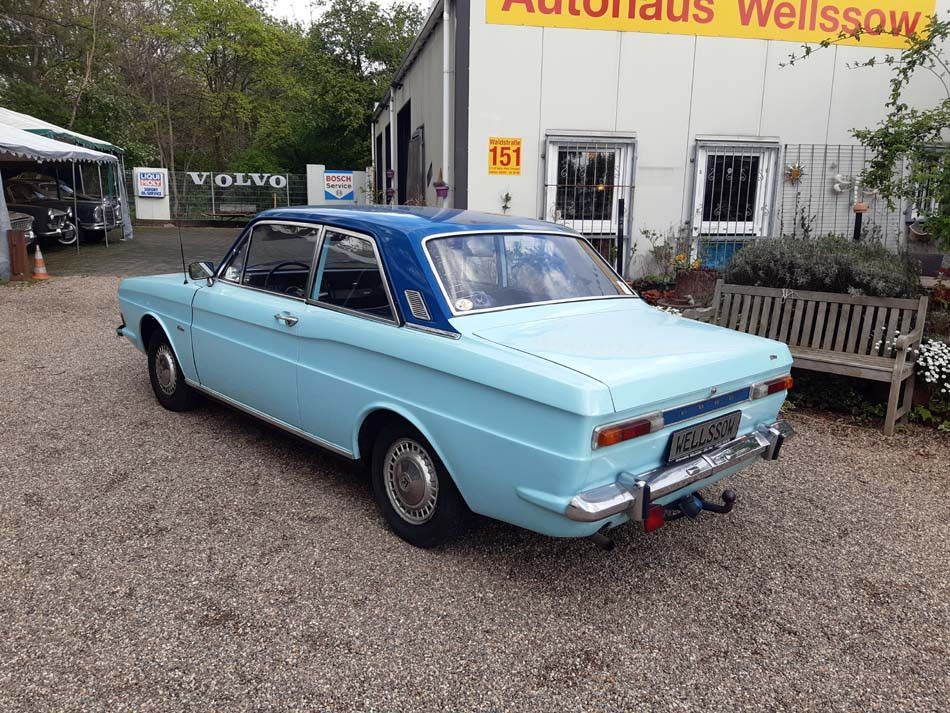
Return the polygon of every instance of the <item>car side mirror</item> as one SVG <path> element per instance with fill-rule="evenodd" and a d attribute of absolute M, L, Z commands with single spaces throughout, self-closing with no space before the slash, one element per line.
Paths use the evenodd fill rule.
<path fill-rule="evenodd" d="M 214 281 L 214 268 L 213 263 L 204 261 L 199 262 L 193 262 L 188 267 L 188 273 L 191 280 L 207 280 L 209 285 Z"/>

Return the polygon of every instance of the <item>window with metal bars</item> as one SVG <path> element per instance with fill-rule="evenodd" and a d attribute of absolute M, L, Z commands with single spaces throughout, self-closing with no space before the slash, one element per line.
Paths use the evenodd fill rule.
<path fill-rule="evenodd" d="M 692 232 L 694 236 L 739 236 L 762 237 L 767 235 L 773 208 L 779 145 L 771 142 L 736 142 L 702 141 L 697 143 Z"/>
<path fill-rule="evenodd" d="M 586 235 L 616 235 L 620 219 L 619 199 L 625 200 L 625 216 L 630 215 L 633 183 L 633 167 L 634 145 L 631 139 L 548 137 L 546 149 L 545 219 L 567 225 Z"/>

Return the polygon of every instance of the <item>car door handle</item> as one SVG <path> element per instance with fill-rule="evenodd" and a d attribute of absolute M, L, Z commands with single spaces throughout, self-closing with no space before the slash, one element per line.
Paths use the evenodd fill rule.
<path fill-rule="evenodd" d="M 285 311 L 275 314 L 274 316 L 277 321 L 282 322 L 287 326 L 294 326 L 299 320 L 299 318 Z"/>

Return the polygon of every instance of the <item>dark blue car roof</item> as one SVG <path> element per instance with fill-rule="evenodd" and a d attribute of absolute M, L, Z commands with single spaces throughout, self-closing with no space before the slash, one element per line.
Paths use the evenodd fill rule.
<path fill-rule="evenodd" d="M 256 217 L 260 219 L 283 219 L 321 222 L 364 232 L 375 232 L 382 227 L 417 242 L 431 235 L 456 232 L 461 233 L 483 230 L 496 231 L 519 230 L 574 233 L 564 226 L 533 219 L 464 210 L 403 206 L 324 207 L 320 206 L 306 206 L 266 210 Z"/>
<path fill-rule="evenodd" d="M 426 237 L 455 233 L 520 231 L 577 234 L 564 226 L 533 219 L 461 210 L 402 206 L 327 207 L 321 206 L 306 206 L 270 209 L 258 214 L 250 225 L 261 220 L 287 220 L 318 223 L 368 234 L 375 237 L 384 262 L 392 293 L 404 320 L 421 326 L 456 332 L 448 320 L 451 314 L 424 252 L 422 242 Z M 405 291 L 414 290 L 422 294 L 431 317 L 429 321 L 412 316 Z"/>

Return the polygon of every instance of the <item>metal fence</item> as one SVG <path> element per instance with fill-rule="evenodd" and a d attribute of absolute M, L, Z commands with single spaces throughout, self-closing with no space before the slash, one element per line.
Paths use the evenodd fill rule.
<path fill-rule="evenodd" d="M 169 195 L 172 220 L 235 222 L 246 220 L 262 210 L 278 207 L 307 205 L 307 174 L 289 174 L 193 172 L 169 172 Z M 134 195 L 133 175 L 131 171 L 126 171 L 126 179 L 130 196 Z M 134 200 L 131 207 L 134 217 Z"/>
<path fill-rule="evenodd" d="M 893 207 L 875 191 L 860 187 L 860 177 L 867 167 L 872 157 L 867 148 L 859 145 L 831 145 L 800 144 L 784 146 L 785 175 L 781 185 L 779 212 L 772 231 L 775 236 L 812 237 L 834 235 L 850 238 L 854 235 L 855 215 L 853 210 L 855 199 L 868 205 L 868 211 L 863 215 L 860 233 L 862 239 L 878 241 L 890 249 L 897 250 L 903 245 L 906 207 L 903 201 L 896 201 Z M 905 166 L 901 165 L 897 170 L 903 172 Z"/>
<path fill-rule="evenodd" d="M 850 239 L 854 236 L 856 216 L 853 208 L 856 201 L 866 203 L 869 210 L 863 214 L 859 234 L 862 240 L 879 242 L 894 252 L 901 249 L 905 242 L 907 203 L 899 200 L 892 206 L 875 191 L 861 187 L 860 180 L 872 157 L 867 148 L 857 145 L 787 144 L 782 147 L 771 177 L 774 198 L 761 200 L 755 210 L 766 210 L 763 219 L 771 218 L 768 230 L 761 234 L 715 236 L 698 230 L 697 254 L 705 266 L 724 268 L 735 252 L 751 241 L 762 238 L 812 238 L 833 235 Z M 758 182 L 768 184 L 768 178 L 759 171 Z M 896 170 L 902 172 L 906 169 L 902 163 Z"/>

